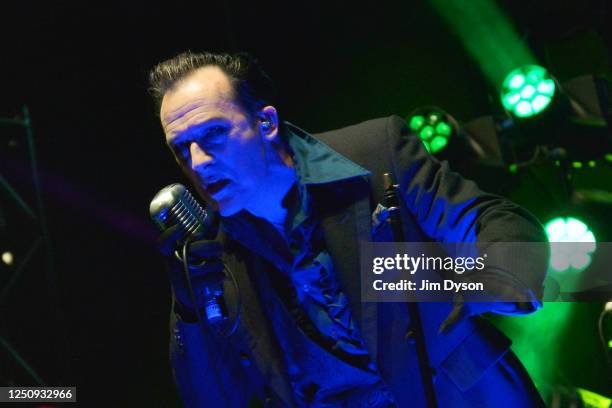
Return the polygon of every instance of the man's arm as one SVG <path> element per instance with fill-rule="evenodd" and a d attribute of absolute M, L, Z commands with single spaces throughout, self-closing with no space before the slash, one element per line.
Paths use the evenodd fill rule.
<path fill-rule="evenodd" d="M 159 248 L 164 257 L 172 291 L 172 309 L 170 315 L 170 331 L 169 354 L 174 380 L 181 398 L 186 407 L 209 407 L 246 406 L 253 382 L 246 381 L 246 375 L 239 356 L 229 339 L 220 334 L 215 333 L 206 321 L 200 324 L 196 315 L 194 303 L 202 310 L 207 303 L 204 294 L 210 285 L 223 279 L 224 266 L 222 261 L 223 247 L 220 242 L 212 240 L 196 241 L 190 244 L 191 265 L 187 277 L 183 269 L 183 264 L 175 259 L 174 252 L 177 242 L 183 238 L 184 231 L 176 225 L 164 231 L 159 240 Z M 193 299 L 190 293 L 190 286 L 193 291 Z"/>
<path fill-rule="evenodd" d="M 247 406 L 249 401 L 249 381 L 246 377 L 238 355 L 232 348 L 229 341 L 225 341 L 195 322 L 185 322 L 172 310 L 170 318 L 170 361 L 174 380 L 182 401 L 186 407 L 238 407 Z"/>
<path fill-rule="evenodd" d="M 400 194 L 407 208 L 423 231 L 432 239 L 443 243 L 466 242 L 497 243 L 502 242 L 546 242 L 546 237 L 538 220 L 523 208 L 502 197 L 482 192 L 474 182 L 465 179 L 450 170 L 446 162 L 440 162 L 428 154 L 418 136 L 412 134 L 404 121 L 396 115 L 387 120 L 387 147 L 391 149 L 392 167 L 400 186 Z M 513 254 L 496 251 L 497 256 L 487 258 L 487 268 L 474 276 L 479 281 L 486 282 L 485 286 L 502 288 L 506 294 L 510 290 L 514 297 L 522 302 L 513 304 L 516 308 L 499 304 L 493 311 L 523 313 L 536 310 L 541 304 L 539 298 L 548 260 L 547 253 L 539 246 L 534 245 L 522 259 L 516 259 Z"/>

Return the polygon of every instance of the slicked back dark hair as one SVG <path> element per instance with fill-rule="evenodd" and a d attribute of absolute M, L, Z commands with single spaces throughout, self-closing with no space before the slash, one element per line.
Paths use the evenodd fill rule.
<path fill-rule="evenodd" d="M 247 53 L 238 53 L 234 54 L 203 52 L 198 53 L 187 51 L 158 64 L 150 71 L 149 78 L 150 85 L 149 90 L 155 101 L 158 113 L 164 94 L 178 82 L 200 68 L 210 66 L 219 67 L 228 77 L 235 93 L 236 100 L 246 112 L 253 118 L 258 110 L 267 105 L 277 106 L 276 94 L 273 83 L 269 77 L 263 70 L 256 59 Z"/>

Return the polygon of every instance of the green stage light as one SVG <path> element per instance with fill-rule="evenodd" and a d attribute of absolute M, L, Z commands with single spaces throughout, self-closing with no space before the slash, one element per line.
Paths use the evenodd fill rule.
<path fill-rule="evenodd" d="M 591 254 L 596 250 L 596 240 L 594 235 L 585 223 L 575 218 L 569 217 L 567 218 L 557 218 L 552 220 L 545 225 L 548 240 L 551 244 L 550 267 L 557 272 L 568 272 L 570 271 L 579 272 L 587 268 L 591 262 Z M 577 243 L 574 245 L 555 245 L 555 243 Z"/>
<path fill-rule="evenodd" d="M 437 108 L 421 108 L 408 119 L 410 129 L 420 137 L 426 148 L 430 153 L 434 154 L 442 150 L 447 144 L 454 131 L 454 128 L 448 114 Z"/>
<path fill-rule="evenodd" d="M 515 116 L 523 118 L 536 115 L 544 110 L 551 102 L 555 92 L 555 82 L 544 68 L 536 65 L 528 65 L 514 70 L 507 75 L 503 83 L 501 93 L 501 100 L 504 107 Z"/>
<path fill-rule="evenodd" d="M 606 397 L 588 390 L 580 388 L 576 388 L 582 400 L 584 407 L 595 408 L 610 408 L 612 405 L 612 399 Z"/>

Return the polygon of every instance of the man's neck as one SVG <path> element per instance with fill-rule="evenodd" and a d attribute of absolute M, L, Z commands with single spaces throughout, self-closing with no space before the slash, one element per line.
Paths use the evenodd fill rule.
<path fill-rule="evenodd" d="M 283 201 L 289 191 L 297 180 L 297 176 L 293 165 L 293 161 L 290 155 L 280 154 L 280 161 L 275 161 L 270 167 L 262 186 L 265 186 L 265 192 L 261 192 L 261 196 L 266 198 L 259 200 L 253 200 L 245 209 L 255 216 L 262 218 L 266 220 L 278 228 L 282 230 L 285 224 L 288 212 L 288 208 L 283 205 Z"/>

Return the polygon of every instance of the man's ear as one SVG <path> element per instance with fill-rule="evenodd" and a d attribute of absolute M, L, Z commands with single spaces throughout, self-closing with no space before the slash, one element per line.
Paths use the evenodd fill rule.
<path fill-rule="evenodd" d="M 279 134 L 279 124 L 278 115 L 275 106 L 264 106 L 258 113 L 258 118 L 260 131 L 266 140 L 270 141 L 274 141 L 278 138 Z"/>

